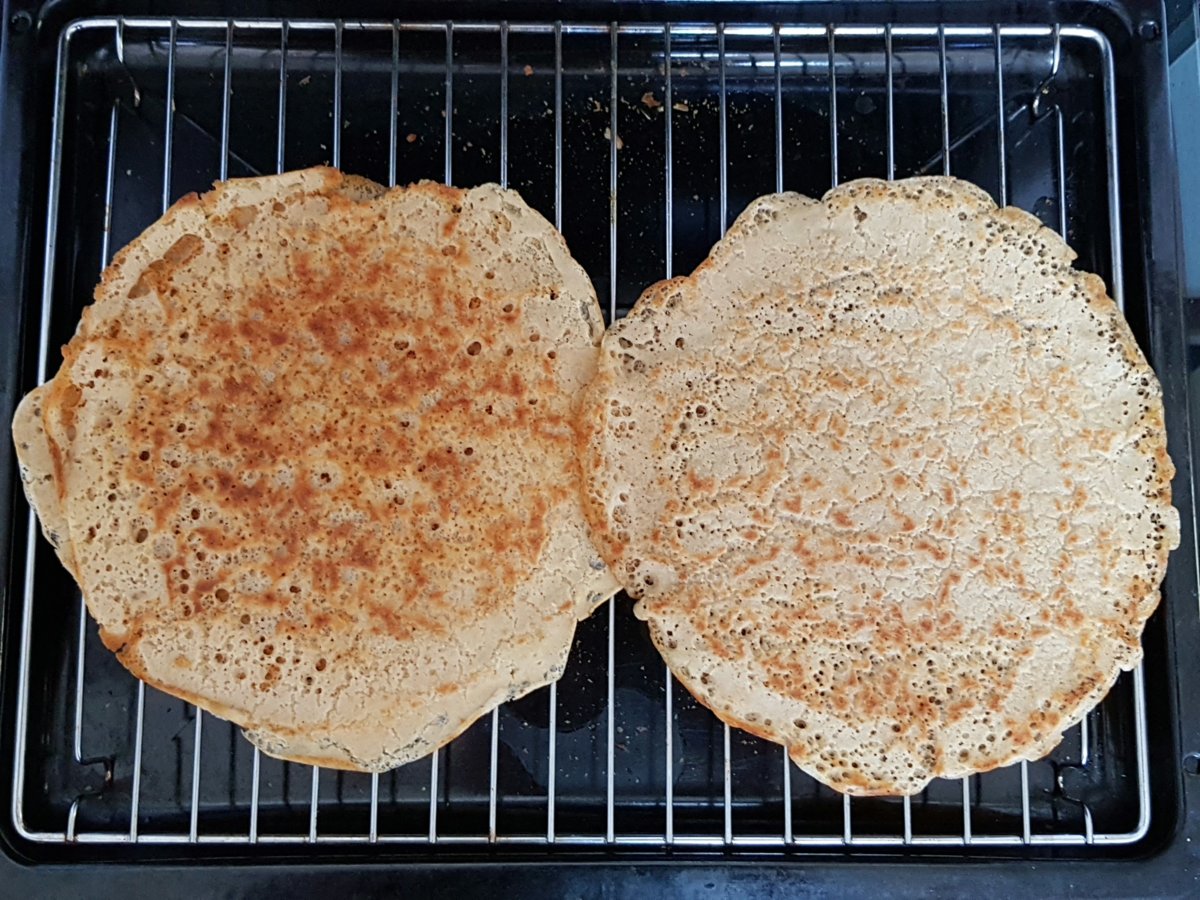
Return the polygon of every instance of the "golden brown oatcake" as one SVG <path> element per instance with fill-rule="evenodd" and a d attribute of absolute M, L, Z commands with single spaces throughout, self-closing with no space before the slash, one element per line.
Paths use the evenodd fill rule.
<path fill-rule="evenodd" d="M 899 182 L 857 181 L 834 189 L 819 202 L 789 193 L 753 202 L 694 275 L 654 285 L 603 339 L 600 368 L 580 414 L 589 518 L 605 558 L 635 597 L 655 643 L 682 682 L 723 720 L 785 745 L 798 765 L 828 785 L 850 794 L 912 794 L 938 776 L 959 776 L 1045 755 L 1139 658 L 1142 626 L 1155 606 L 1169 551 L 1178 544 L 1159 385 L 1099 278 L 1071 269 L 1074 254 L 1059 237 L 1016 208 L 999 210 L 982 190 L 952 178 L 922 178 Z"/>
<path fill-rule="evenodd" d="M 591 284 L 554 229 L 512 192 L 490 185 L 466 191 L 425 183 L 390 191 L 327 168 L 230 182 L 201 197 L 188 195 L 116 257 L 88 307 L 57 375 L 23 401 L 13 425 L 28 496 L 80 585 L 104 641 L 137 676 L 240 724 L 268 754 L 349 769 L 381 771 L 430 752 L 494 706 L 559 677 L 576 624 L 617 587 L 586 537 L 571 426 L 577 394 L 593 374 L 603 323 Z"/>

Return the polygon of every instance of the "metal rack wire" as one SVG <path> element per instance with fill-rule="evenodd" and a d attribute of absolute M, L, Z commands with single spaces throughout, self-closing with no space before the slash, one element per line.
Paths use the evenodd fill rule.
<path fill-rule="evenodd" d="M 998 197 L 1002 203 L 1010 198 L 1009 99 L 1006 95 L 1005 48 L 1010 42 L 1041 41 L 1051 48 L 1050 66 L 1025 107 L 1033 117 L 1054 116 L 1057 226 L 1066 237 L 1068 224 L 1065 112 L 1050 92 L 1066 46 L 1093 48 L 1102 94 L 1104 201 L 1109 212 L 1107 249 L 1113 297 L 1123 306 L 1114 72 L 1111 49 L 1102 34 L 1084 26 L 878 26 L 695 24 L 438 23 L 94 18 L 71 23 L 61 34 L 56 82 L 38 364 L 39 380 L 49 374 L 51 314 L 62 301 L 55 277 L 72 226 L 60 218 L 72 51 L 82 36 L 107 42 L 118 63 L 123 63 L 128 40 L 153 41 L 162 47 L 165 82 L 161 209 L 172 202 L 177 60 L 181 41 L 209 44 L 221 56 L 218 178 L 228 178 L 235 50 L 243 40 L 275 45 L 279 57 L 275 170 L 302 162 L 287 157 L 289 44 L 315 34 L 332 35 L 332 100 L 329 163 L 342 165 L 345 35 L 372 32 L 390 38 L 390 66 L 379 90 L 390 97 L 387 179 L 397 184 L 400 143 L 397 110 L 406 85 L 401 75 L 401 35 L 443 42 L 444 181 L 455 178 L 457 37 L 486 35 L 497 41 L 499 153 L 494 177 L 505 186 L 509 181 L 510 40 L 515 34 L 541 36 L 553 43 L 553 95 L 545 100 L 553 119 L 553 221 L 562 230 L 564 199 L 564 66 L 573 40 L 607 40 L 608 166 L 608 312 L 611 320 L 620 314 L 618 267 L 620 188 L 621 47 L 626 39 L 654 41 L 662 58 L 663 276 L 672 277 L 676 239 L 675 142 L 678 84 L 683 63 L 716 67 L 717 205 L 721 233 L 730 221 L 728 77 L 736 69 L 751 67 L 772 89 L 774 133 L 760 143 L 774 158 L 774 190 L 785 188 L 785 89 L 791 79 L 823 80 L 828 96 L 829 183 L 839 183 L 839 78 L 851 77 L 838 42 L 869 40 L 878 43 L 871 63 L 882 73 L 886 122 L 885 177 L 897 176 L 896 110 L 898 45 L 925 41 L 936 54 L 936 88 L 941 134 L 937 167 L 948 175 L 964 138 L 954 133 L 950 73 L 956 48 L 990 46 L 994 92 Z M 856 821 L 857 801 L 842 797 L 840 828 L 798 828 L 808 820 L 794 788 L 809 781 L 776 746 L 782 789 L 781 816 L 771 832 L 742 833 L 733 814 L 745 785 L 735 784 L 730 728 L 721 728 L 718 773 L 711 808 L 719 825 L 697 830 L 696 805 L 676 797 L 678 749 L 673 723 L 680 705 L 670 673 L 664 670 L 661 827 L 631 831 L 618 827 L 616 681 L 618 661 L 617 602 L 607 606 L 602 757 L 591 762 L 602 771 L 602 826 L 565 830 L 557 819 L 560 693 L 554 684 L 547 691 L 546 794 L 534 799 L 544 827 L 509 833 L 499 828 L 499 811 L 510 799 L 500 786 L 500 709 L 490 715 L 485 827 L 474 833 L 447 833 L 438 826 L 448 782 L 440 752 L 407 768 L 427 770 L 427 827 L 399 834 L 381 828 L 381 776 L 370 776 L 367 827 L 355 832 L 322 830 L 321 770 L 311 768 L 307 807 L 292 816 L 307 827 L 286 833 L 266 832 L 259 826 L 263 759 L 254 748 L 246 829 L 210 825 L 201 801 L 202 762 L 227 752 L 205 736 L 205 714 L 194 710 L 183 829 L 142 828 L 144 740 L 149 692 L 138 682 L 132 707 L 133 737 L 127 829 L 80 827 L 81 809 L 90 794 L 74 796 L 61 829 L 30 825 L 37 789 L 28 776 L 37 747 L 30 737 L 39 711 L 31 697 L 34 619 L 48 561 L 39 556 L 37 525 L 31 513 L 27 527 L 12 818 L 20 835 L 36 842 L 95 844 L 484 844 L 582 847 L 809 849 L 864 847 L 1030 847 L 1135 843 L 1148 833 L 1150 816 L 1145 697 L 1140 667 L 1131 677 L 1134 730 L 1128 742 L 1131 770 L 1136 773 L 1136 824 L 1128 830 L 1097 829 L 1087 802 L 1081 803 L 1082 828 L 1034 828 L 1029 763 L 1020 763 L 1019 833 L 983 833 L 974 825 L 980 802 L 969 778 L 961 782 L 961 827 L 927 834 L 914 825 L 916 800 L 897 801 L 903 826 L 888 834 Z M 99 758 L 84 753 L 84 705 L 92 702 L 84 656 L 89 637 L 88 612 L 80 599 L 74 635 L 72 759 L 76 766 L 95 765 Z M 122 100 L 113 98 L 107 117 L 103 228 L 97 275 L 110 258 Z M 1087 721 L 1078 730 L 1078 766 L 1086 769 L 1092 761 Z M 824 53 L 788 54 L 784 41 L 824 42 Z M 730 39 L 755 50 L 730 54 Z M 105 761 L 107 781 L 112 779 L 112 759 Z"/>

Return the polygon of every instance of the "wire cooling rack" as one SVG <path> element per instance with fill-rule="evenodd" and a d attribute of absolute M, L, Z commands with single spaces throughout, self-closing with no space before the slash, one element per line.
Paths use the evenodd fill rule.
<path fill-rule="evenodd" d="M 647 283 L 692 268 L 750 197 L 792 188 L 814 195 L 846 178 L 953 171 L 1032 211 L 1067 237 L 1123 306 L 1114 66 L 1107 38 L 1087 27 L 910 25 L 445 23 L 91 18 L 67 26 L 59 43 L 37 376 L 53 370 L 50 348 L 66 339 L 110 255 L 182 194 L 222 178 L 327 162 L 393 184 L 431 177 L 464 186 L 490 180 L 517 188 L 563 231 L 616 319 Z M 31 514 L 26 550 L 12 819 L 20 835 L 37 842 L 105 845 L 158 844 L 475 845 L 805 852 L 826 847 L 1025 847 L 1136 843 L 1150 824 L 1145 700 L 1141 669 L 1122 679 L 1107 700 L 1047 759 L 932 787 L 916 798 L 852 800 L 829 791 L 791 765 L 781 748 L 724 726 L 677 687 L 621 596 L 582 626 L 563 682 L 503 706 L 433 756 L 384 775 L 355 775 L 278 762 L 260 754 L 230 725 L 137 682 L 101 647 L 77 590 L 40 540 Z"/>

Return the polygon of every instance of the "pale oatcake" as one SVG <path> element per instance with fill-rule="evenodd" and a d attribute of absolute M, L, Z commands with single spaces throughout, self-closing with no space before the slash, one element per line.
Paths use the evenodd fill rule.
<path fill-rule="evenodd" d="M 1141 656 L 1141 628 L 1157 604 L 1167 556 L 1179 539 L 1158 383 L 1100 278 L 1072 269 L 1073 251 L 1027 212 L 998 208 L 981 189 L 947 177 L 889 182 L 863 180 L 837 187 L 818 202 L 792 193 L 754 201 L 693 275 L 653 285 L 603 339 L 600 368 L 581 413 L 588 514 L 602 553 L 633 596 L 657 646 L 683 684 L 723 720 L 785 745 L 798 766 L 834 788 L 856 795 L 917 793 L 935 776 L 961 776 L 1045 755 Z"/>

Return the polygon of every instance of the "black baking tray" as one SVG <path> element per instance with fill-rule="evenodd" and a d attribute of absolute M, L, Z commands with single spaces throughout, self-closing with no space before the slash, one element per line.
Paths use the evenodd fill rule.
<path fill-rule="evenodd" d="M 135 848 L 102 854 L 77 847 L 48 848 L 24 843 L 4 819 L 0 893 L 110 894 L 257 893 L 272 889 L 385 893 L 401 884 L 415 892 L 516 893 L 548 896 L 649 893 L 737 894 L 802 892 L 876 896 L 882 884 L 895 891 L 959 895 L 980 877 L 988 895 L 1079 893 L 1086 896 L 1189 895 L 1195 891 L 1200 837 L 1195 751 L 1200 751 L 1200 701 L 1186 690 L 1200 675 L 1200 627 L 1197 617 L 1186 346 L 1190 322 L 1177 288 L 1177 215 L 1166 89 L 1162 10 L 1157 4 L 875 3 L 847 4 L 591 3 L 447 3 L 436 6 L 365 3 L 61 3 L 6 3 L 0 38 L 0 204 L 0 413 L 7 417 L 33 377 L 29 335 L 37 323 L 55 44 L 61 29 L 74 18 L 91 14 L 326 17 L 538 21 L 715 21 L 807 23 L 1073 23 L 1103 30 L 1114 48 L 1117 80 L 1127 314 L 1163 381 L 1171 453 L 1179 468 L 1175 497 L 1183 520 L 1183 542 L 1168 572 L 1164 605 L 1148 626 L 1146 671 L 1153 823 L 1146 837 L 1131 847 L 999 855 L 970 850 L 815 853 L 786 857 L 766 852 L 630 851 L 596 853 L 528 848 L 433 848 L 401 854 L 387 848 L 344 854 L 298 848 Z M 4 667 L 0 696 L 5 774 L 12 766 L 15 671 L 25 513 L 9 451 L 0 452 L 0 618 Z M 706 249 L 703 233 L 680 252 L 694 263 Z M 0 777 L 0 809 L 9 809 L 10 780 Z M 638 286 L 622 286 L 618 309 L 627 308 Z"/>

